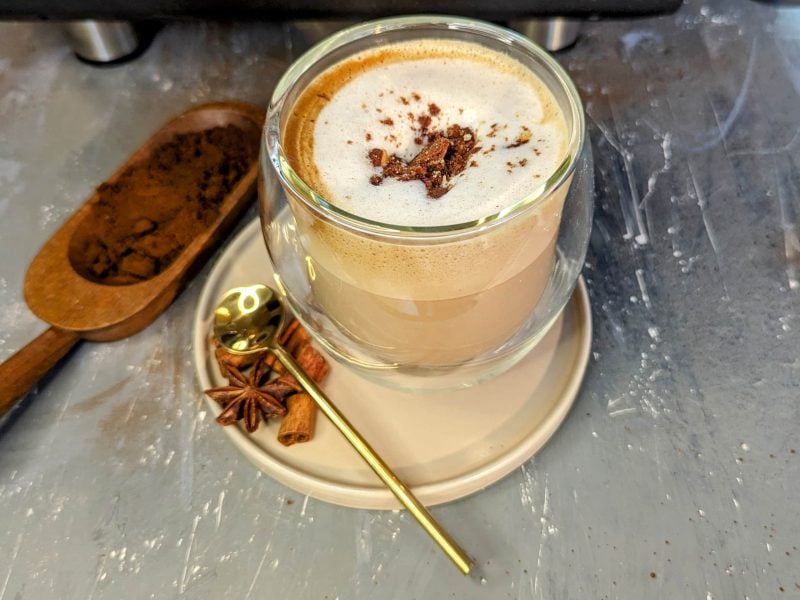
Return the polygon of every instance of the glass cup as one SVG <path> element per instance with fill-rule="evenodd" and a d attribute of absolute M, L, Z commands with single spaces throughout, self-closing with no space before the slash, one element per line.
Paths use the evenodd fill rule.
<path fill-rule="evenodd" d="M 591 225 L 593 182 L 591 150 L 585 139 L 584 115 L 579 96 L 564 70 L 543 50 L 518 33 L 490 24 L 465 18 L 434 16 L 409 16 L 373 21 L 346 29 L 319 43 L 296 61 L 277 84 L 268 110 L 261 163 L 259 208 L 263 233 L 274 269 L 274 282 L 290 308 L 316 339 L 337 360 L 376 382 L 407 390 L 459 388 L 477 384 L 508 369 L 528 353 L 553 325 L 571 296 L 584 262 Z M 289 164 L 281 145 L 288 115 L 300 93 L 321 71 L 367 48 L 422 38 L 464 40 L 510 55 L 534 72 L 556 98 L 567 124 L 568 148 L 556 172 L 513 206 L 474 221 L 445 226 L 401 226 L 367 220 L 336 207 L 305 183 Z"/>

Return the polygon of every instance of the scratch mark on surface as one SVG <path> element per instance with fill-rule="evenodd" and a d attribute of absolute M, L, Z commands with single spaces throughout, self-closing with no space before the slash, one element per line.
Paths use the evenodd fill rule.
<path fill-rule="evenodd" d="M 129 404 L 128 410 L 125 417 L 123 421 L 123 423 L 128 423 L 132 415 L 135 406 L 138 399 L 138 395 L 134 395 L 133 399 Z"/>
<path fill-rule="evenodd" d="M 724 141 L 738 117 L 744 105 L 752 80 L 757 55 L 758 37 L 753 39 L 745 73 L 740 90 L 728 115 L 722 123 L 717 123 L 717 131 L 708 141 L 690 149 L 690 153 L 698 153 L 709 149 Z"/>
<path fill-rule="evenodd" d="M 612 334 L 615 339 L 621 346 L 625 346 L 626 342 L 624 333 L 624 329 L 622 325 L 620 320 L 616 317 L 609 314 L 608 319 L 612 326 Z"/>
<path fill-rule="evenodd" d="M 630 408 L 625 408 L 613 411 L 608 413 L 610 417 L 614 417 L 621 416 L 627 414 L 636 413 L 638 409 L 634 407 L 628 407 Z"/>
<path fill-rule="evenodd" d="M 249 599 L 251 596 L 258 578 L 268 555 L 268 553 L 271 547 L 271 542 L 267 542 L 263 552 L 262 558 L 255 572 L 252 580 L 245 597 L 245 600 Z"/>
<path fill-rule="evenodd" d="M 778 53 L 780 54 L 784 69 L 784 72 L 791 82 L 797 94 L 800 95 L 800 69 L 794 60 L 792 55 L 786 51 L 792 47 L 789 44 L 785 49 L 783 44 L 777 44 Z M 788 24 L 792 22 L 788 20 L 786 23 L 781 23 L 782 27 L 781 38 L 786 39 L 789 37 L 796 37 L 792 34 L 786 35 L 786 29 L 795 27 Z"/>
<path fill-rule="evenodd" d="M 54 431 L 63 419 L 64 415 L 71 404 L 72 394 L 71 390 L 66 396 L 63 403 L 60 411 L 55 421 Z"/>
<path fill-rule="evenodd" d="M 713 252 L 718 271 L 719 271 L 724 294 L 723 299 L 727 301 L 730 297 L 728 291 L 722 272 L 719 247 L 715 231 L 707 213 L 707 200 L 698 183 L 691 161 L 687 161 L 687 165 L 692 183 L 697 197 L 697 205 L 701 213 L 705 231 Z"/>
<path fill-rule="evenodd" d="M 181 578 L 180 593 L 184 594 L 187 588 L 188 580 L 188 569 L 195 540 L 198 525 L 201 519 L 201 515 L 195 515 L 193 522 L 192 529 L 189 539 Z"/>
<path fill-rule="evenodd" d="M 542 569 L 542 560 L 544 544 L 548 534 L 545 522 L 547 514 L 549 513 L 549 500 L 548 496 L 549 486 L 549 478 L 547 473 L 545 473 L 542 510 L 541 525 L 541 529 L 537 559 L 537 570 L 534 579 L 534 593 L 543 598 L 542 592 L 540 588 L 539 579 L 539 575 Z"/>
<path fill-rule="evenodd" d="M 658 411 L 648 399 L 643 395 L 640 400 L 642 407 L 646 409 L 654 417 L 658 417 L 659 415 Z"/>
<path fill-rule="evenodd" d="M 672 166 L 672 133 L 666 133 L 663 137 L 661 144 L 664 160 L 662 168 L 656 171 L 649 176 L 647 184 L 647 190 L 639 205 L 640 208 L 645 207 L 653 193 L 659 176 L 668 172 Z"/>
<path fill-rule="evenodd" d="M 683 256 L 683 252 L 680 248 L 677 234 L 681 228 L 680 220 L 677 212 L 675 209 L 675 205 L 678 199 L 674 196 L 670 196 L 670 209 L 672 225 L 668 227 L 667 231 L 670 236 L 672 249 L 672 255 L 676 258 L 680 258 Z"/>
<path fill-rule="evenodd" d="M 12 554 L 9 561 L 9 569 L 3 584 L 2 590 L 0 590 L 0 600 L 1 600 L 5 597 L 5 593 L 14 567 L 15 562 L 19 552 L 23 536 L 22 533 L 19 533 L 16 540 L 14 548 L 12 551 Z"/>
<path fill-rule="evenodd" d="M 222 512 L 222 508 L 225 496 L 225 491 L 223 490 L 219 492 L 218 504 L 215 510 L 216 514 L 216 524 L 215 529 L 218 531 L 221 523 Z"/>
<path fill-rule="evenodd" d="M 648 310 L 652 310 L 652 306 L 649 294 L 647 289 L 646 284 L 644 277 L 644 270 L 640 268 L 635 270 L 635 274 L 640 291 L 641 296 L 643 301 L 645 305 Z"/>
<path fill-rule="evenodd" d="M 98 566 L 96 575 L 91 592 L 87 600 L 91 600 L 93 599 L 98 586 L 100 582 L 105 579 L 105 572 L 104 568 L 107 559 L 104 554 Z"/>
<path fill-rule="evenodd" d="M 648 232 L 641 213 L 639 195 L 633 175 L 630 152 L 626 149 L 622 148 L 620 143 L 616 141 L 606 126 L 586 113 L 597 127 L 609 144 L 620 156 L 623 162 L 623 170 L 626 177 L 631 198 L 631 202 L 626 204 L 620 196 L 620 205 L 626 230 L 622 238 L 626 240 L 633 238 L 638 244 L 643 245 L 647 244 L 649 239 Z M 634 224 L 637 232 L 634 234 Z"/>
<path fill-rule="evenodd" d="M 536 515 L 536 509 L 533 503 L 533 489 L 535 482 L 525 463 L 520 467 L 523 475 L 523 480 L 520 485 L 520 498 L 522 505 L 530 508 L 532 513 Z"/>
<path fill-rule="evenodd" d="M 649 216 L 646 224 L 642 214 L 641 207 L 640 194 L 633 171 L 632 160 L 633 156 L 627 148 L 617 147 L 621 155 L 630 193 L 630 209 L 634 216 L 638 232 L 634 237 L 636 244 L 641 245 L 646 245 L 649 241 Z M 614 104 L 609 101 L 609 109 L 620 146 L 622 138 L 619 127 L 620 119 L 617 118 Z"/>
<path fill-rule="evenodd" d="M 800 240 L 797 233 L 795 221 L 796 217 L 785 189 L 781 182 L 777 169 L 775 169 L 774 173 L 777 194 L 780 210 L 781 227 L 783 231 L 784 239 L 784 250 L 786 261 L 786 272 L 789 288 L 793 290 L 800 288 L 800 281 L 798 281 L 797 266 L 800 262 Z"/>
<path fill-rule="evenodd" d="M 615 406 L 620 402 L 624 400 L 625 400 L 625 396 L 620 396 L 618 397 L 613 399 L 609 399 L 607 403 L 607 408 L 611 408 Z"/>
<path fill-rule="evenodd" d="M 105 554 L 97 567 L 97 574 L 94 579 L 94 583 L 92 586 L 92 590 L 87 600 L 91 600 L 94 598 L 94 594 L 97 590 L 97 586 L 106 578 L 106 574 L 105 570 L 106 566 L 106 559 Z"/>

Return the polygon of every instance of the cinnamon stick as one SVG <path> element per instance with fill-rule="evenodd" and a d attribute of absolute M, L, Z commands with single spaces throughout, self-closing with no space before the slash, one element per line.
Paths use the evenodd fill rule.
<path fill-rule="evenodd" d="M 279 343 L 290 353 L 294 355 L 297 350 L 304 344 L 310 342 L 310 336 L 297 319 L 293 319 L 279 337 Z M 280 374 L 285 372 L 285 367 L 280 363 L 275 355 L 271 353 L 267 357 L 266 362 L 275 373 Z"/>
<path fill-rule="evenodd" d="M 315 350 L 309 343 L 305 343 L 297 351 L 294 356 L 298 365 L 315 383 L 319 384 L 328 373 L 329 367 L 327 363 L 320 353 Z M 292 387 L 298 392 L 302 392 L 303 388 L 290 373 L 285 372 L 275 381 Z"/>
<path fill-rule="evenodd" d="M 277 374 L 281 374 L 285 372 L 285 368 L 282 364 L 272 352 L 269 352 L 265 359 L 265 363 Z"/>
<path fill-rule="evenodd" d="M 302 329 L 298 320 L 293 318 L 292 320 L 284 330 L 278 340 L 281 345 L 285 346 L 291 337 L 298 328 Z"/>
<path fill-rule="evenodd" d="M 282 419 L 277 439 L 283 446 L 290 446 L 296 443 L 303 443 L 309 441 L 313 436 L 315 428 L 317 407 L 313 399 L 307 393 L 295 393 L 287 398 L 287 414 Z"/>
<path fill-rule="evenodd" d="M 302 346 L 310 343 L 311 337 L 309 333 L 295 320 L 298 325 L 287 339 L 286 342 L 282 342 L 282 344 L 287 351 L 295 356 Z"/>
<path fill-rule="evenodd" d="M 315 428 L 317 408 L 316 404 L 292 375 L 284 372 L 275 382 L 276 385 L 283 385 L 292 387 L 296 392 L 286 398 L 287 414 L 281 422 L 278 434 L 278 441 L 285 446 L 309 441 L 313 436 Z M 318 352 L 307 341 L 296 350 L 294 355 L 299 367 L 317 384 L 321 383 L 327 374 L 329 367 L 322 355 Z"/>

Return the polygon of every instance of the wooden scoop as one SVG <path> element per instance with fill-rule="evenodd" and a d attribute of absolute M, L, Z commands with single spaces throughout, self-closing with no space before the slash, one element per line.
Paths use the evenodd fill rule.
<path fill-rule="evenodd" d="M 79 256 L 82 245 L 99 225 L 94 207 L 102 199 L 99 190 L 56 232 L 35 257 L 26 274 L 24 292 L 27 304 L 38 317 L 52 324 L 50 328 L 0 365 L 0 417 L 81 339 L 96 341 L 111 341 L 129 336 L 145 328 L 170 304 L 216 246 L 220 243 L 246 207 L 255 189 L 258 167 L 257 153 L 243 176 L 218 206 L 216 217 L 159 273 L 147 279 L 124 285 L 111 285 L 92 276 Z M 152 156 L 157 149 L 177 135 L 233 125 L 245 131 L 261 131 L 265 116 L 261 108 L 238 102 L 220 102 L 199 106 L 186 111 L 164 125 L 105 182 L 113 186 L 129 167 Z M 151 182 L 147 182 L 147 190 L 132 190 L 146 202 L 165 202 L 164 198 L 176 198 L 165 189 L 161 198 Z M 204 174 L 198 173 L 198 184 Z"/>

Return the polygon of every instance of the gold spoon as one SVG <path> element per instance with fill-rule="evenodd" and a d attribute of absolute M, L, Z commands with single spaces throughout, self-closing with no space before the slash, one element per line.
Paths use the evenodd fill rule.
<path fill-rule="evenodd" d="M 260 284 L 250 286 L 235 288 L 227 291 L 214 314 L 214 335 L 221 345 L 234 354 L 243 355 L 270 350 L 297 380 L 322 411 L 378 476 L 447 555 L 463 574 L 469 574 L 473 562 L 444 530 L 404 483 L 393 472 L 327 397 L 296 363 L 291 355 L 277 342 L 286 319 L 284 307 L 273 289 Z"/>

